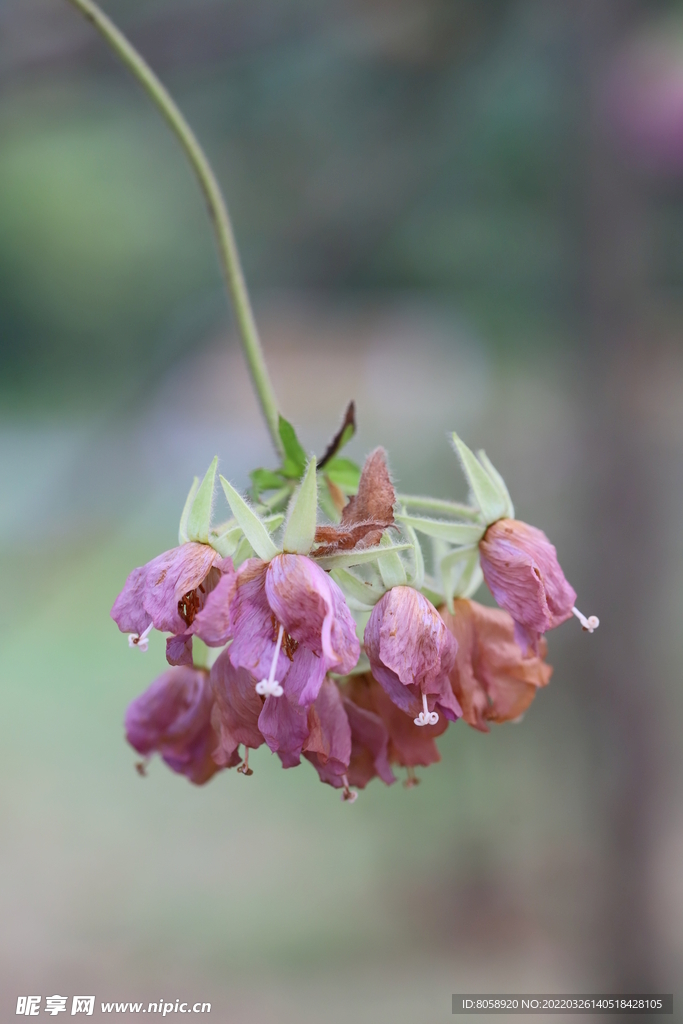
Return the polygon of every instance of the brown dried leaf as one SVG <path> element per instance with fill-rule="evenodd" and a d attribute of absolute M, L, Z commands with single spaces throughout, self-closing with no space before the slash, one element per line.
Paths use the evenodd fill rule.
<path fill-rule="evenodd" d="M 341 523 L 337 526 L 321 526 L 316 529 L 315 541 L 326 545 L 313 553 L 321 556 L 343 551 L 368 548 L 379 544 L 383 531 L 394 524 L 393 507 L 395 500 L 395 491 L 389 475 L 384 448 L 378 448 L 367 457 L 360 477 L 358 493 L 349 500 L 342 510 Z"/>

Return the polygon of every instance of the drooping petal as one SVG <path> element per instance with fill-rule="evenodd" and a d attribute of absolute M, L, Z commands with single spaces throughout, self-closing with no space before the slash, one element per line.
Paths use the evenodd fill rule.
<path fill-rule="evenodd" d="M 238 571 L 235 591 L 230 610 L 230 624 L 234 639 L 229 649 L 231 662 L 236 667 L 246 668 L 257 681 L 268 677 L 278 636 L 278 623 L 268 603 L 265 588 L 265 581 L 268 564 L 258 559 L 250 559 L 242 564 Z M 290 664 L 282 648 L 279 653 L 276 669 L 276 678 L 282 683 Z"/>
<path fill-rule="evenodd" d="M 445 607 L 440 610 L 445 623 L 458 640 L 457 662 L 450 676 L 453 688 L 463 708 L 463 717 L 471 726 L 485 732 L 489 731 L 489 722 L 502 722 L 516 719 L 527 710 L 539 687 L 547 685 L 553 669 L 543 661 L 547 648 L 544 640 L 540 640 L 540 656 L 530 655 L 524 656 L 515 640 L 513 620 L 507 612 L 482 606 L 476 602 L 461 599 L 455 601 L 453 615 Z"/>
<path fill-rule="evenodd" d="M 304 756 L 314 765 L 322 781 L 339 789 L 343 784 L 342 777 L 348 772 L 352 746 L 351 729 L 339 690 L 333 681 L 326 677 L 323 682 L 318 696 L 309 713 L 309 736 L 304 746 Z"/>
<path fill-rule="evenodd" d="M 375 606 L 365 629 L 364 644 L 374 676 L 394 703 L 404 712 L 415 718 L 422 709 L 422 695 L 426 695 L 430 711 L 435 708 L 453 721 L 462 713 L 448 681 L 448 676 L 455 662 L 457 644 L 433 606 L 418 591 L 406 586 L 398 586 L 387 592 Z"/>
<path fill-rule="evenodd" d="M 265 740 L 258 729 L 258 720 L 263 707 L 263 700 L 256 692 L 254 678 L 244 669 L 234 667 L 230 660 L 229 651 L 224 651 L 215 662 L 211 670 L 210 678 L 216 702 L 216 711 L 215 720 L 218 726 L 219 738 L 219 749 L 213 756 L 221 763 L 232 764 L 235 760 L 235 754 L 240 744 L 255 749 L 261 746 Z"/>
<path fill-rule="evenodd" d="M 147 577 L 147 566 L 143 566 L 134 569 L 129 575 L 121 592 L 116 599 L 110 613 L 112 617 L 122 632 L 142 634 L 151 621 L 151 617 L 144 607 L 144 594 Z"/>
<path fill-rule="evenodd" d="M 525 651 L 528 646 L 535 650 L 539 635 L 565 621 L 571 616 L 577 595 L 566 579 L 558 562 L 556 550 L 542 531 L 518 520 L 502 519 L 490 526 L 479 546 L 482 570 L 486 582 L 497 603 L 508 612 L 519 626 L 517 638 Z"/>
<path fill-rule="evenodd" d="M 223 573 L 215 588 L 209 593 L 203 606 L 196 616 L 190 628 L 190 632 L 196 635 L 211 647 L 223 647 L 232 636 L 231 623 L 231 606 L 235 596 L 237 585 L 237 574 L 233 571 L 228 571 Z"/>
<path fill-rule="evenodd" d="M 280 623 L 293 639 L 325 660 L 325 671 L 332 670 L 341 674 L 352 671 L 358 661 L 360 647 L 355 631 L 355 625 L 341 589 L 325 572 L 308 557 L 294 554 L 277 555 L 269 564 L 266 576 L 266 592 L 269 605 Z"/>
<path fill-rule="evenodd" d="M 216 744 L 216 736 L 211 723 L 211 715 L 214 699 L 207 672 L 183 667 L 169 670 L 152 683 L 148 689 L 129 705 L 125 718 L 126 735 L 129 743 L 144 757 L 156 751 L 173 771 L 183 774 L 196 785 L 206 782 L 219 768 L 211 756 Z"/>
<path fill-rule="evenodd" d="M 278 753 L 284 768 L 294 767 L 299 764 L 303 746 L 309 734 L 308 717 L 308 710 L 285 695 L 279 697 L 267 696 L 258 721 L 259 729 L 271 751 Z"/>
<path fill-rule="evenodd" d="M 343 703 L 351 729 L 351 756 L 347 775 L 349 784 L 360 789 L 364 788 L 373 777 L 378 776 L 388 785 L 396 781 L 388 759 L 389 734 L 379 715 L 357 705 L 350 699 L 344 699 Z"/>

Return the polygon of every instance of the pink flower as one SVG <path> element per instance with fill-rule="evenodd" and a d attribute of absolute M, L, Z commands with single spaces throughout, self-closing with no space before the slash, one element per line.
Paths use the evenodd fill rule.
<path fill-rule="evenodd" d="M 325 678 L 317 698 L 309 712 L 309 735 L 304 746 L 304 756 L 314 765 L 322 781 L 336 788 L 344 788 L 345 799 L 354 800 L 356 795 L 350 792 L 347 775 L 351 756 L 352 742 L 350 725 L 339 690 L 332 680 Z"/>
<path fill-rule="evenodd" d="M 204 784 L 219 768 L 211 756 L 218 740 L 210 722 L 214 700 L 207 672 L 186 667 L 169 669 L 128 706 L 125 718 L 125 728 L 128 741 L 136 751 L 146 757 L 156 751 L 173 771 L 184 775 L 194 784 Z"/>
<path fill-rule="evenodd" d="M 439 610 L 446 625 L 457 639 L 458 647 L 456 663 L 450 676 L 453 689 L 463 709 L 463 718 L 471 726 L 483 732 L 489 732 L 489 721 L 498 723 L 518 719 L 528 708 L 540 687 L 547 685 L 553 669 L 544 662 L 546 642 L 540 638 L 538 655 L 523 655 L 514 638 L 514 623 L 508 612 L 483 606 L 474 601 L 459 599 L 454 602 L 453 615 L 445 607 Z"/>
<path fill-rule="evenodd" d="M 211 591 L 222 583 L 222 594 L 235 577 L 231 559 L 224 559 L 209 545 L 193 542 L 189 542 L 163 553 L 145 565 L 131 572 L 111 611 L 111 615 L 121 631 L 129 633 L 129 644 L 147 650 L 148 635 L 152 628 L 174 634 L 167 642 L 167 657 L 171 664 L 192 665 L 191 643 L 193 632 L 210 644 L 216 640 L 214 624 L 209 622 L 206 635 L 202 635 L 201 622 L 195 623 Z M 219 640 L 225 644 L 227 638 Z"/>
<path fill-rule="evenodd" d="M 212 667 L 210 677 L 215 699 L 213 719 L 218 736 L 218 745 L 213 757 L 218 763 L 227 767 L 234 767 L 242 761 L 238 748 L 241 743 L 245 748 L 244 762 L 248 773 L 248 750 L 260 747 L 265 740 L 259 729 L 258 723 L 264 701 L 256 692 L 253 678 L 246 670 L 232 666 L 227 649 L 218 658 Z"/>
<path fill-rule="evenodd" d="M 452 691 L 448 678 L 455 662 L 457 643 L 430 602 L 416 590 L 406 586 L 397 586 L 386 593 L 374 607 L 365 629 L 364 644 L 373 675 L 397 707 L 412 717 L 418 726 L 435 724 L 439 718 L 438 710 L 449 720 L 456 720 L 463 713 Z"/>
<path fill-rule="evenodd" d="M 355 667 L 360 651 L 354 622 L 342 592 L 335 582 L 307 556 L 294 554 L 279 554 L 269 562 L 251 558 L 240 567 L 230 607 L 230 622 L 234 639 L 229 649 L 230 660 L 235 668 L 244 668 L 257 680 L 256 689 L 266 699 L 258 725 L 271 750 L 278 752 L 286 766 L 297 764 L 309 731 L 307 710 L 316 700 L 327 672 L 347 673 Z"/>
<path fill-rule="evenodd" d="M 347 776 L 349 784 L 362 790 L 375 775 L 388 785 L 396 781 L 389 760 L 389 734 L 380 716 L 372 711 L 356 704 L 345 696 L 343 703 L 351 730 L 351 754 Z"/>
<path fill-rule="evenodd" d="M 498 604 L 510 613 L 515 624 L 514 631 L 515 638 L 524 652 L 530 649 L 538 654 L 538 640 L 546 631 L 559 625 L 575 614 L 590 633 L 599 624 L 595 616 L 587 620 L 575 607 L 576 593 L 565 578 L 557 558 L 556 550 L 542 531 L 518 520 L 501 519 L 489 527 L 479 546 L 484 579 Z"/>

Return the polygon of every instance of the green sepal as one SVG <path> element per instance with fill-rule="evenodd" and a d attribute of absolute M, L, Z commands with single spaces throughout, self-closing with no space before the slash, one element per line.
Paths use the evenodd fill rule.
<path fill-rule="evenodd" d="M 272 540 L 262 520 L 230 483 L 221 474 L 220 479 L 225 495 L 237 522 L 242 529 L 246 538 L 258 557 L 267 562 L 280 552 Z"/>
<path fill-rule="evenodd" d="M 506 516 L 509 502 L 509 496 L 505 487 L 501 488 L 498 480 L 494 478 L 474 454 L 454 432 L 452 436 L 454 448 L 458 456 L 474 497 L 480 509 L 487 526 Z"/>
<path fill-rule="evenodd" d="M 328 482 L 323 475 L 323 485 L 320 489 L 318 495 L 319 505 L 324 513 L 332 523 L 339 523 L 341 519 L 341 514 L 334 501 L 330 492 Z"/>
<path fill-rule="evenodd" d="M 310 461 L 308 467 L 300 485 L 291 500 L 288 512 L 288 517 L 283 539 L 283 550 L 288 553 L 305 554 L 310 552 L 314 542 L 317 518 L 317 491 L 316 460 L 314 456 Z"/>
<path fill-rule="evenodd" d="M 188 540 L 208 544 L 211 519 L 213 497 L 218 460 L 217 455 L 213 460 L 202 481 L 197 491 L 189 511 L 186 528 Z"/>
<path fill-rule="evenodd" d="M 314 559 L 322 568 L 327 569 L 347 568 L 376 560 L 380 557 L 386 555 L 388 551 L 398 552 L 410 549 L 412 545 L 407 543 L 393 545 L 389 548 L 374 547 L 351 552 L 343 551 Z"/>
<path fill-rule="evenodd" d="M 407 582 L 407 575 L 402 561 L 400 556 L 397 552 L 392 550 L 378 557 L 378 568 L 383 582 L 387 590 L 391 589 L 396 586 L 404 586 Z M 387 548 L 393 547 L 391 540 L 385 532 L 380 541 L 380 547 Z"/>
<path fill-rule="evenodd" d="M 413 571 L 408 576 L 408 581 L 416 590 L 421 590 L 424 584 L 425 574 L 425 567 L 424 558 L 421 546 L 414 530 L 410 525 L 403 523 L 404 532 L 405 532 L 413 547 Z"/>
<path fill-rule="evenodd" d="M 443 557 L 440 562 L 441 578 L 447 605 L 450 612 L 454 610 L 453 602 L 454 598 L 467 596 L 476 577 L 476 571 L 479 566 L 478 545 L 458 549 Z M 479 581 L 473 589 L 478 589 Z"/>
<path fill-rule="evenodd" d="M 335 484 L 347 493 L 356 493 L 358 489 L 361 472 L 360 468 L 353 461 L 348 459 L 335 457 L 328 462 L 325 466 L 324 471 Z"/>
<path fill-rule="evenodd" d="M 331 571 L 330 575 L 341 588 L 349 602 L 353 601 L 360 610 L 372 608 L 380 599 L 386 591 L 382 588 L 375 586 L 369 581 L 362 580 L 345 568 L 336 568 Z"/>
<path fill-rule="evenodd" d="M 482 537 L 486 528 L 481 524 L 460 523 L 415 516 L 411 516 L 400 513 L 395 516 L 397 521 L 418 531 L 430 537 L 440 539 L 453 544 L 463 544 L 467 545 L 477 543 Z"/>
<path fill-rule="evenodd" d="M 198 477 L 194 477 L 192 485 L 186 499 L 181 516 L 179 527 L 178 540 L 181 545 L 188 542 L 187 524 L 191 508 L 198 490 L 200 481 Z"/>
<path fill-rule="evenodd" d="M 234 555 L 241 540 L 244 535 L 241 527 L 237 523 L 219 534 L 212 534 L 209 539 L 210 544 L 223 558 L 230 557 Z"/>
<path fill-rule="evenodd" d="M 445 598 L 441 590 L 439 590 L 437 582 L 430 577 L 426 575 L 424 584 L 420 591 L 423 595 L 425 597 L 437 608 L 444 604 Z"/>
<path fill-rule="evenodd" d="M 514 518 L 514 506 L 510 495 L 508 489 L 502 476 L 492 463 L 483 449 L 479 449 L 476 454 L 479 460 L 494 481 L 498 486 L 506 500 L 506 507 L 505 518 Z"/>
<path fill-rule="evenodd" d="M 293 426 L 279 414 L 279 434 L 284 448 L 284 457 L 281 472 L 283 476 L 293 479 L 300 479 L 304 472 L 308 461 L 307 455 L 298 439 Z"/>

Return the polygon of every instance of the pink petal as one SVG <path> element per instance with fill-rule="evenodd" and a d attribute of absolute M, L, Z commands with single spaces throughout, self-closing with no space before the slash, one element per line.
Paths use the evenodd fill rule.
<path fill-rule="evenodd" d="M 110 613 L 112 617 L 122 632 L 142 634 L 150 623 L 151 617 L 144 607 L 144 595 L 147 577 L 147 566 L 143 566 L 134 569 L 129 575 L 121 592 L 116 599 Z"/>
<path fill-rule="evenodd" d="M 303 746 L 309 734 L 308 717 L 307 709 L 292 701 L 286 694 L 280 697 L 268 696 L 265 701 L 258 722 L 259 729 L 271 751 L 277 752 L 285 769 L 299 765 Z"/>
<path fill-rule="evenodd" d="M 166 643 L 166 657 L 169 665 L 176 666 L 193 666 L 192 643 L 192 636 L 189 634 L 181 634 L 168 637 Z"/>
<path fill-rule="evenodd" d="M 221 758 L 229 762 L 240 744 L 255 749 L 261 746 L 265 740 L 258 729 L 258 720 L 263 707 L 263 700 L 255 691 L 255 680 L 245 669 L 235 668 L 229 659 L 229 650 L 221 654 L 212 667 L 210 678 L 216 702 L 216 722 L 219 726 L 219 737 Z"/>
<path fill-rule="evenodd" d="M 341 589 L 325 572 L 308 557 L 294 554 L 278 555 L 270 562 L 266 576 L 266 591 L 269 605 L 287 632 L 299 643 L 325 659 L 325 671 L 332 669 L 340 674 L 350 672 L 356 665 L 360 652 L 360 646 L 355 631 L 355 625 Z"/>
<path fill-rule="evenodd" d="M 341 778 L 348 770 L 351 754 L 351 730 L 338 688 L 329 678 L 325 678 L 317 698 L 311 709 L 310 720 L 310 733 L 305 745 L 305 757 L 315 766 L 322 781 L 338 787 L 343 784 Z"/>
<path fill-rule="evenodd" d="M 268 603 L 265 587 L 266 573 L 269 564 L 258 559 L 251 559 L 242 564 L 238 571 L 235 592 L 230 611 L 231 627 L 234 639 L 229 649 L 231 662 L 236 667 L 246 668 L 257 681 L 268 677 L 278 634 L 278 623 Z M 290 665 L 284 652 L 280 650 L 276 668 L 276 678 L 282 684 Z"/>
<path fill-rule="evenodd" d="M 396 781 L 388 759 L 388 749 L 389 735 L 380 717 L 376 714 L 358 706 L 349 699 L 344 699 L 343 703 L 351 729 L 352 748 L 349 769 L 347 773 L 349 784 L 362 789 L 377 774 L 388 786 Z"/>
<path fill-rule="evenodd" d="M 189 542 L 160 555 L 146 566 L 147 578 L 144 599 L 145 608 L 152 620 L 156 629 L 180 634 L 190 626 L 197 611 L 220 578 L 219 570 L 215 570 L 211 579 L 207 579 L 215 564 L 223 561 L 210 545 Z M 191 594 L 199 607 L 187 606 L 184 612 L 181 606 L 182 599 Z"/>

